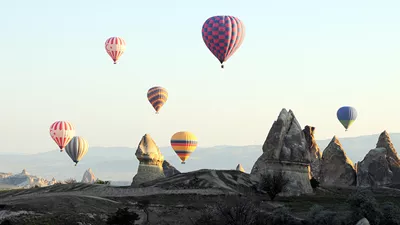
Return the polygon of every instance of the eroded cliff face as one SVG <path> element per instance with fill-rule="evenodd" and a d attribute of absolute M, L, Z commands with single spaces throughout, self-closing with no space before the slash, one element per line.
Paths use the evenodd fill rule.
<path fill-rule="evenodd" d="M 356 173 L 355 169 L 354 164 L 347 156 L 339 140 L 334 136 L 329 144 L 324 151 L 322 156 L 321 165 L 321 176 L 320 181 L 321 185 L 346 186 L 352 186 L 356 185 Z"/>
<path fill-rule="evenodd" d="M 284 192 L 280 195 L 297 195 L 305 193 L 312 193 L 312 190 L 309 179 L 310 161 L 310 153 L 307 140 L 303 131 L 294 114 L 291 110 L 282 109 L 277 119 L 273 124 L 269 132 L 263 147 L 263 154 L 258 158 L 251 171 L 252 175 L 258 178 L 262 174 L 274 174 L 281 171 L 283 172 L 285 178 L 289 180 Z"/>
<path fill-rule="evenodd" d="M 303 130 L 307 144 L 307 149 L 309 150 L 310 154 L 310 179 L 313 178 L 319 181 L 320 180 L 321 162 L 322 155 L 319 147 L 314 137 L 315 127 L 310 126 L 306 126 Z"/>
<path fill-rule="evenodd" d="M 137 173 L 133 178 L 131 186 L 135 187 L 139 187 L 142 183 L 165 177 L 164 171 L 163 170 L 163 166 L 164 158 L 161 152 L 156 144 L 149 134 L 145 134 L 142 138 L 139 144 L 135 154 L 139 161 L 139 165 Z"/>
<path fill-rule="evenodd" d="M 398 157 L 397 153 L 391 141 L 389 134 L 385 131 L 380 135 L 375 149 L 370 150 L 367 154 L 362 161 L 357 163 L 357 186 L 364 187 L 371 187 L 384 186 L 392 184 L 396 184 L 400 183 L 400 161 Z"/>

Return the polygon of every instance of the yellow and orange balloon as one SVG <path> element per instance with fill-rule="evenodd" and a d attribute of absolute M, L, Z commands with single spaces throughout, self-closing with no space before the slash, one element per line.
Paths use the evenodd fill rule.
<path fill-rule="evenodd" d="M 185 162 L 194 151 L 196 149 L 198 141 L 197 142 L 197 138 L 193 133 L 186 131 L 176 132 L 170 139 L 171 145 L 175 152 L 181 160 L 182 162 L 180 163 L 185 164 Z"/>

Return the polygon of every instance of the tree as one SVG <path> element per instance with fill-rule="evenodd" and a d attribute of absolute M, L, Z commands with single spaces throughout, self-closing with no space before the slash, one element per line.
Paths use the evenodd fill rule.
<path fill-rule="evenodd" d="M 110 181 L 102 181 L 104 180 L 97 179 L 95 182 L 95 184 L 102 184 L 109 185 L 110 183 Z"/>
<path fill-rule="evenodd" d="M 109 217 L 107 220 L 106 224 L 109 225 L 134 225 L 136 221 L 140 219 L 140 217 L 137 213 L 133 212 L 129 212 L 129 209 L 127 208 L 118 208 L 117 212 Z"/>
<path fill-rule="evenodd" d="M 284 172 L 280 171 L 279 172 L 272 174 L 274 175 L 268 174 L 269 175 L 263 174 L 261 174 L 259 185 L 259 189 L 267 193 L 272 201 L 274 200 L 277 195 L 283 191 L 287 184 L 288 184 L 289 180 L 285 178 L 283 173 Z"/>
<path fill-rule="evenodd" d="M 65 184 L 70 184 L 77 183 L 76 179 L 72 178 L 70 178 L 64 181 Z"/>
<path fill-rule="evenodd" d="M 149 212 L 148 208 L 150 204 L 150 201 L 146 199 L 138 201 L 138 207 L 144 211 L 146 215 L 146 223 L 150 224 L 149 223 Z"/>

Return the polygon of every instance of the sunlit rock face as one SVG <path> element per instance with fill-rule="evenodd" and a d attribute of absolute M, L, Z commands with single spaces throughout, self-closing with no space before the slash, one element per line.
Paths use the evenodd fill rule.
<path fill-rule="evenodd" d="M 245 171 L 241 164 L 238 164 L 236 168 L 237 171 L 245 172 Z"/>
<path fill-rule="evenodd" d="M 139 187 L 139 185 L 145 182 L 165 177 L 164 171 L 163 170 L 163 166 L 164 158 L 161 152 L 156 144 L 149 134 L 145 134 L 142 138 L 139 144 L 135 154 L 138 160 L 139 160 L 139 164 L 137 174 L 133 178 L 131 186 L 134 187 Z"/>
<path fill-rule="evenodd" d="M 80 182 L 85 183 L 89 183 L 91 184 L 96 182 L 96 177 L 90 167 L 88 170 L 86 170 L 82 178 L 82 181 Z"/>

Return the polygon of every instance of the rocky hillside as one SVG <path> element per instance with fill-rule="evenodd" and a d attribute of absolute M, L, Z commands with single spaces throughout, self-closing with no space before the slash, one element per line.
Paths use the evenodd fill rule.
<path fill-rule="evenodd" d="M 194 171 L 186 173 L 181 173 L 173 176 L 152 181 L 141 184 L 141 187 L 154 187 L 161 188 L 165 190 L 199 189 L 216 189 L 228 192 L 244 192 L 254 191 L 256 183 L 251 177 L 250 174 L 244 173 L 240 171 L 234 170 L 214 170 L 204 169 L 202 170 Z"/>

